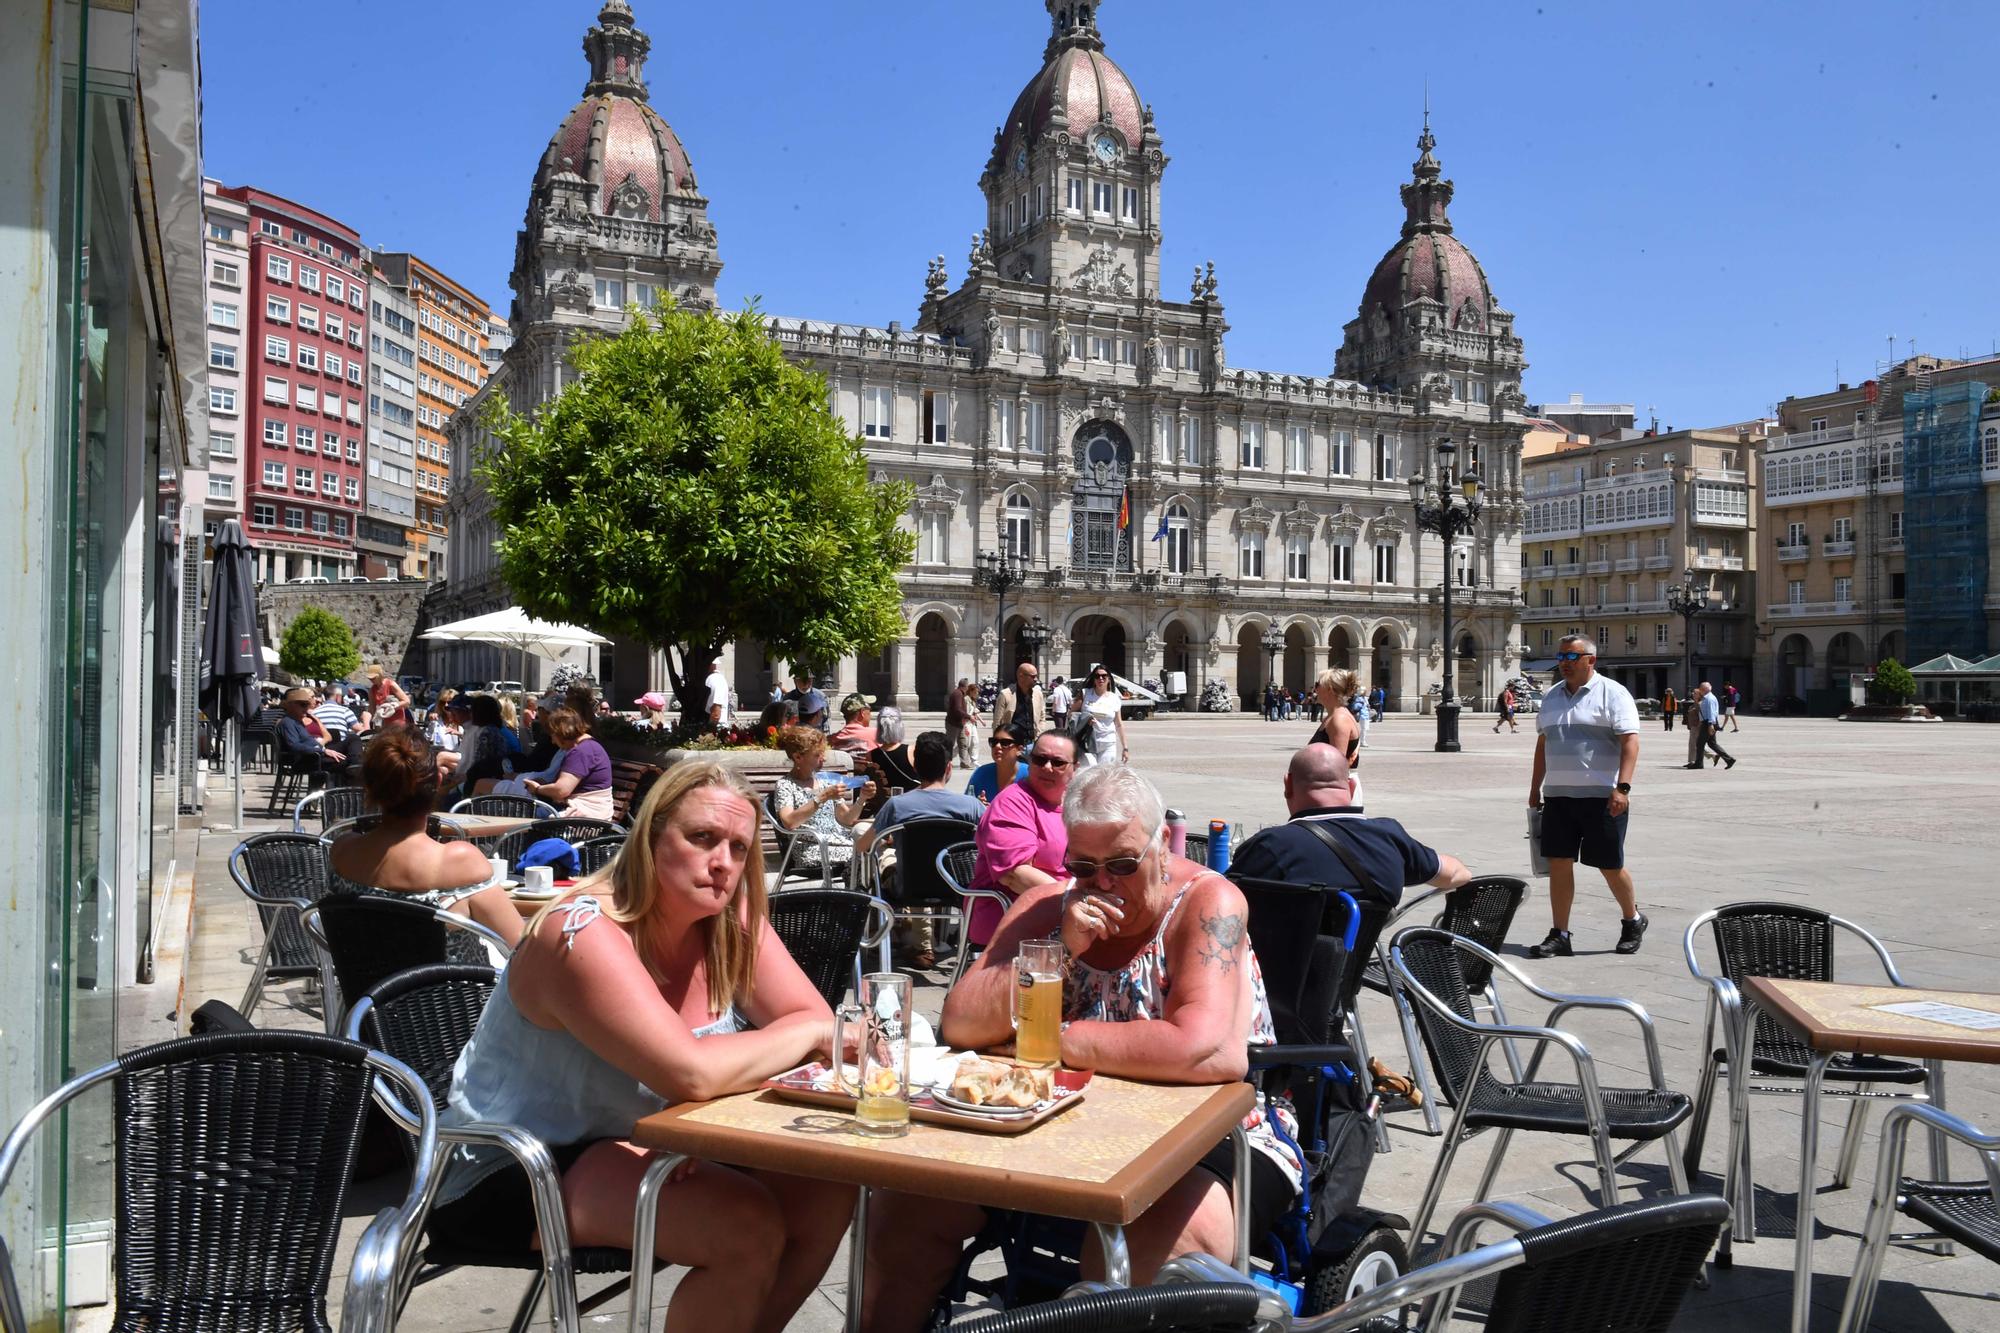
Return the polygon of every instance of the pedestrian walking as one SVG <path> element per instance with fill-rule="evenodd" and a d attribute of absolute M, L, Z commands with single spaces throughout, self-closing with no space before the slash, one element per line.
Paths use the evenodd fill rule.
<path fill-rule="evenodd" d="M 1512 732 L 1518 732 L 1518 726 L 1515 719 L 1516 699 L 1512 686 L 1504 686 L 1498 700 L 1499 718 L 1492 729 L 1496 735 L 1499 731 L 1502 724 L 1507 725 Z"/>
<path fill-rule="evenodd" d="M 1049 714 L 1052 726 L 1060 730 L 1067 730 L 1076 698 L 1065 678 L 1059 675 L 1055 677 L 1047 696 Z"/>
<path fill-rule="evenodd" d="M 974 731 L 976 723 L 977 707 L 974 687 L 968 678 L 961 678 L 947 700 L 947 720 L 946 733 L 951 753 L 958 764 L 970 769 L 976 756 Z"/>
<path fill-rule="evenodd" d="M 1596 673 L 1597 645 L 1585 636 L 1567 636 L 1558 644 L 1557 662 L 1561 680 L 1544 697 L 1536 718 L 1538 735 L 1528 799 L 1530 809 L 1541 809 L 1540 849 L 1549 866 L 1552 925 L 1546 938 L 1527 952 L 1537 959 L 1573 955 L 1570 921 L 1577 861 L 1600 870 L 1622 914 L 1622 925 L 1616 953 L 1637 953 L 1649 921 L 1638 909 L 1632 876 L 1625 866 L 1624 853 L 1632 777 L 1639 755 L 1639 719 L 1635 701 L 1623 685 Z"/>
<path fill-rule="evenodd" d="M 1673 728 L 1677 700 L 1670 686 L 1664 690 L 1661 702 L 1661 712 L 1664 730 L 1671 732 Z"/>
<path fill-rule="evenodd" d="M 1716 738 L 1720 732 L 1720 704 L 1713 687 L 1709 682 L 1702 682 L 1696 690 L 1699 724 L 1699 743 L 1695 751 L 1695 761 L 1689 766 L 1696 769 L 1702 768 L 1704 751 L 1711 751 L 1730 768 L 1735 767 L 1736 759 L 1723 750 Z"/>
<path fill-rule="evenodd" d="M 1722 714 L 1732 732 L 1741 731 L 1737 721 L 1740 695 L 1737 686 L 1733 682 L 1725 684 L 1722 694 Z"/>
<path fill-rule="evenodd" d="M 1374 721 L 1381 721 L 1386 708 L 1386 688 L 1378 685 L 1370 692 L 1369 701 Z"/>

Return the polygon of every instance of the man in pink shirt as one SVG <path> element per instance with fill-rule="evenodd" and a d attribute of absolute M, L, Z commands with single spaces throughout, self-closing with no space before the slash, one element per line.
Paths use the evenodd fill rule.
<path fill-rule="evenodd" d="M 1034 886 L 1060 879 L 1068 842 L 1062 818 L 1063 799 L 1076 766 L 1077 745 L 1066 733 L 1050 731 L 1037 736 L 1030 754 L 1027 782 L 1008 785 L 994 798 L 978 828 L 972 887 L 995 888 L 1015 898 Z M 1003 914 L 993 902 L 983 899 L 973 906 L 967 929 L 972 943 L 984 946 Z"/>

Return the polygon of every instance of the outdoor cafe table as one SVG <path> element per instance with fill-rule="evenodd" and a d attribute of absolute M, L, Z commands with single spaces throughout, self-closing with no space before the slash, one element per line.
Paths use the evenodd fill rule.
<path fill-rule="evenodd" d="M 462 830 L 467 838 L 475 841 L 496 838 L 515 832 L 537 822 L 531 818 L 455 813 L 442 816 L 446 822 Z"/>
<path fill-rule="evenodd" d="M 747 1092 L 707 1102 L 678 1104 L 639 1121 L 631 1139 L 640 1146 L 666 1152 L 647 1179 L 654 1192 L 641 1194 L 640 1218 L 648 1218 L 669 1164 L 680 1156 L 861 1186 L 851 1232 L 847 1327 L 859 1327 L 868 1187 L 1093 1222 L 1105 1255 L 1107 1281 L 1120 1286 L 1130 1281 L 1123 1231 L 1240 1124 L 1255 1102 L 1250 1084 L 1172 1086 L 1141 1083 L 1097 1074 L 1081 1102 L 1018 1136 L 914 1122 L 903 1137 L 879 1138 L 860 1134 L 849 1112 L 785 1101 L 770 1091 Z M 652 1265 L 635 1259 L 632 1292 L 634 1323 L 649 1312 Z M 1248 1186 L 1247 1141 L 1236 1132 L 1238 1191 Z M 1244 1250 L 1244 1200 L 1238 1195 L 1239 1251 Z"/>
<path fill-rule="evenodd" d="M 1806 1333 L 1810 1322 L 1815 1181 L 1820 1095 L 1827 1065 L 1835 1054 L 1848 1053 L 1922 1060 L 1929 1071 L 1931 1102 L 1944 1107 L 1943 1061 L 2000 1064 L 2000 1028 L 1984 1030 L 1879 1008 L 1887 1004 L 1955 1006 L 2000 1018 L 2000 994 L 1777 979 L 1759 976 L 1746 978 L 1744 1031 L 1754 1031 L 1758 1013 L 1766 1014 L 1802 1039 L 1811 1052 L 1803 1094 L 1791 1329 L 1796 1333 Z M 1731 1078 L 1733 1124 L 1748 1113 L 1748 1077 Z M 1932 1163 L 1940 1177 L 1946 1173 L 1943 1136 L 1932 1133 Z M 1737 1154 L 1731 1153 L 1724 1198 L 1736 1199 Z"/>

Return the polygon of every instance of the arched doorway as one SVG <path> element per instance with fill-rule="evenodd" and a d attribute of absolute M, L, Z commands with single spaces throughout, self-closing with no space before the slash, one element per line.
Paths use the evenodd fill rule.
<path fill-rule="evenodd" d="M 1828 683 L 1829 688 L 1844 690 L 1849 687 L 1851 674 L 1866 669 L 1870 664 L 1864 661 L 1864 648 L 1861 640 L 1855 634 L 1844 632 L 1835 636 L 1828 645 L 1827 653 Z"/>
<path fill-rule="evenodd" d="M 1348 668 L 1353 666 L 1355 653 L 1353 636 L 1345 626 L 1335 626 L 1329 634 L 1326 662 L 1328 666 L 1338 668 Z"/>
<path fill-rule="evenodd" d="M 1024 660 L 1036 660 L 1039 668 L 1040 663 L 1035 654 L 1030 653 L 1023 633 L 1029 622 L 1027 616 L 1011 615 L 1007 618 L 999 671 L 999 683 L 1002 688 L 1012 685 L 1017 665 Z"/>
<path fill-rule="evenodd" d="M 1237 636 L 1237 670 L 1240 705 L 1246 712 L 1261 712 L 1262 696 L 1267 677 L 1266 653 L 1261 640 L 1262 626 L 1247 622 L 1239 630 Z"/>
<path fill-rule="evenodd" d="M 1281 687 L 1289 692 L 1298 692 L 1310 689 L 1317 674 L 1313 660 L 1314 635 L 1306 626 L 1295 624 L 1285 630 L 1285 645 L 1282 656 Z"/>
<path fill-rule="evenodd" d="M 897 691 L 895 672 L 896 647 L 893 641 L 876 653 L 860 655 L 857 660 L 857 690 L 873 703 L 893 704 Z M 829 700 L 837 708 L 838 700 Z"/>
<path fill-rule="evenodd" d="M 1906 649 L 1903 631 L 1897 630 L 1884 635 L 1878 647 L 1877 664 L 1883 659 L 1893 658 L 1903 665 L 1910 665 L 1906 659 Z"/>
<path fill-rule="evenodd" d="M 1181 687 L 1183 692 L 1193 687 L 1193 673 L 1189 631 L 1182 622 L 1176 620 L 1167 624 L 1163 636 L 1162 684 L 1169 684 L 1168 678 L 1177 672 L 1186 678 Z"/>
<path fill-rule="evenodd" d="M 952 683 L 950 675 L 951 641 L 950 630 L 943 616 L 933 611 L 922 617 L 916 626 L 915 685 L 919 708 L 927 711 L 945 709 Z"/>
<path fill-rule="evenodd" d="M 1102 663 L 1115 674 L 1132 679 L 1127 647 L 1127 638 L 1124 626 L 1110 617 L 1099 615 L 1087 615 L 1078 620 L 1071 633 L 1072 655 L 1069 675 L 1084 678 L 1092 665 Z"/>
<path fill-rule="evenodd" d="M 1368 683 L 1371 689 L 1380 688 L 1385 692 L 1384 711 L 1397 711 L 1399 703 L 1394 671 L 1399 645 L 1393 632 L 1385 628 L 1377 630 L 1372 639 L 1372 680 Z"/>
<path fill-rule="evenodd" d="M 1477 641 L 1472 634 L 1462 634 L 1458 641 L 1455 665 L 1454 689 L 1462 706 L 1473 709 L 1484 709 L 1487 705 L 1483 697 Z"/>
<path fill-rule="evenodd" d="M 1798 695 L 1801 699 L 1812 687 L 1812 668 L 1813 658 L 1811 646 L 1804 636 L 1795 634 L 1785 638 L 1779 645 L 1777 678 L 1775 684 L 1777 693 Z"/>

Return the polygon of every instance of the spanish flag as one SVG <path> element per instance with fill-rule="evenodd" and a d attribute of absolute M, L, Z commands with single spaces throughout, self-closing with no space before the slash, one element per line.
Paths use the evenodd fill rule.
<path fill-rule="evenodd" d="M 1129 499 L 1129 490 L 1121 492 L 1121 506 L 1119 511 L 1117 527 L 1121 532 L 1130 527 L 1131 517 Z"/>

